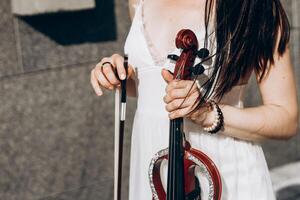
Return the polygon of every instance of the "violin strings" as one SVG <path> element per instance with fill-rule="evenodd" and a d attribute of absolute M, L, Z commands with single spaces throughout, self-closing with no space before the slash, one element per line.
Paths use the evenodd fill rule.
<path fill-rule="evenodd" d="M 195 109 L 195 110 L 199 108 L 204 101 L 211 98 L 212 90 L 213 92 L 216 86 L 217 80 L 214 80 L 219 78 L 220 72 L 222 66 L 218 66 L 215 70 L 216 72 L 211 75 L 210 74 L 210 78 L 202 84 L 200 88 L 202 88 L 209 83 L 210 83 L 213 81 L 215 82 L 213 90 L 211 87 L 209 90 L 206 90 L 203 96 L 200 100 L 198 105 Z M 227 48 L 230 44 L 230 43 L 237 34 L 239 28 L 238 26 L 230 37 L 230 39 L 226 41 L 226 42 L 223 49 L 220 50 L 220 52 L 216 52 L 201 61 L 200 64 L 202 64 L 207 61 L 220 54 L 227 49 L 226 46 Z M 194 78 L 193 83 L 187 95 L 183 100 L 178 109 L 180 109 L 183 104 L 188 96 L 197 79 L 199 75 L 197 74 Z M 211 68 L 215 68 L 215 66 L 212 66 L 205 69 L 205 71 Z M 216 79 L 216 75 L 217 73 L 217 77 Z M 221 24 L 220 22 L 219 26 Z M 191 110 L 190 114 L 192 112 Z M 231 11 L 230 14 L 232 13 Z M 225 20 L 221 21 L 222 22 Z M 213 32 L 210 34 L 211 35 Z M 240 24 L 239 22 L 238 24 Z"/>
<path fill-rule="evenodd" d="M 209 4 L 208 1 L 209 0 L 206 0 L 205 5 L 205 33 L 204 44 L 204 48 L 207 48 L 208 44 L 208 40 L 210 36 L 214 33 L 214 31 L 212 32 L 208 35 L 208 29 L 210 18 L 211 13 L 209 12 L 207 12 L 208 7 L 210 12 L 211 11 L 212 5 L 212 1 L 209 1 Z M 186 100 L 195 84 L 197 77 L 198 79 L 198 74 L 197 74 L 194 80 L 192 85 L 189 90 L 187 94 L 180 105 L 179 105 L 178 109 L 180 109 Z M 209 59 L 204 59 L 199 63 L 202 64 Z M 193 106 L 195 103 L 194 101 L 194 103 Z M 207 68 L 206 70 L 208 70 Z"/>
<path fill-rule="evenodd" d="M 210 84 L 211 86 L 210 88 L 205 91 L 204 95 L 200 97 L 200 100 L 198 99 L 197 98 L 193 105 L 194 106 L 196 101 L 199 104 L 191 111 L 186 115 L 190 114 L 201 107 L 202 103 L 211 98 L 211 96 L 216 87 L 220 74 L 221 68 L 222 66 L 215 67 L 212 63 L 213 66 L 206 68 L 205 71 L 206 71 L 212 68 L 216 68 L 215 69 L 212 73 L 213 74 L 209 74 L 210 77 L 200 86 L 200 88 L 204 88 L 205 86 Z M 231 43 L 234 37 L 235 38 L 240 27 L 237 27 L 233 33 L 230 37 L 226 42 L 223 49 L 222 47 L 219 52 L 216 52 L 206 58 L 202 60 L 199 64 L 202 64 L 216 56 L 220 55 L 223 51 L 224 52 Z M 180 109 L 186 100 L 190 93 L 199 75 L 197 74 L 194 78 L 193 83 L 189 90 L 187 94 L 177 109 Z M 215 29 L 207 36 L 207 31 L 208 25 L 206 28 L 206 33 L 207 39 L 211 39 L 210 38 L 218 27 L 219 27 L 224 23 L 225 19 L 225 17 L 224 17 Z M 238 5 L 239 4 L 235 4 L 227 15 L 226 17 L 230 16 Z M 183 66 L 181 66 L 180 69 L 181 71 Z M 205 16 L 206 21 L 207 20 L 207 16 Z M 215 51 L 216 47 L 212 49 Z M 240 26 L 240 23 L 236 23 L 239 24 Z M 207 0 L 206 0 L 206 4 L 207 2 Z M 178 76 L 175 77 L 178 78 Z"/>

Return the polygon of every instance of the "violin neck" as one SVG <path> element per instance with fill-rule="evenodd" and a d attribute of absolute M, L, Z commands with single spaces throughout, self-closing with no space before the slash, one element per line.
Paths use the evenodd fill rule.
<path fill-rule="evenodd" d="M 178 119 L 170 120 L 170 128 L 169 149 L 168 172 L 167 195 L 167 200 L 181 200 L 185 199 L 184 182 L 184 159 L 183 136 L 183 118 L 176 118 Z"/>

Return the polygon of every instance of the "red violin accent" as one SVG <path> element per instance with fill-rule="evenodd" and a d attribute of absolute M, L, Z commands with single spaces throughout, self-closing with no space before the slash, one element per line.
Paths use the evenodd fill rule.
<path fill-rule="evenodd" d="M 153 199 L 158 200 L 201 200 L 201 190 L 199 181 L 195 175 L 195 168 L 199 167 L 200 172 L 208 179 L 209 189 L 208 200 L 220 200 L 221 198 L 222 186 L 219 172 L 216 166 L 210 158 L 202 152 L 191 147 L 190 143 L 184 140 L 183 123 L 183 118 L 178 118 L 170 121 L 170 127 L 169 148 L 161 150 L 155 155 L 150 164 L 149 173 L 150 184 L 152 191 Z M 194 63 L 198 50 L 198 42 L 194 33 L 190 30 L 184 29 L 177 34 L 176 41 L 176 47 L 182 49 L 182 52 L 180 56 L 176 58 L 176 64 L 174 72 L 174 79 L 190 80 L 193 69 Z M 160 168 L 163 160 L 168 160 L 168 170 L 167 191 L 164 190 L 161 178 Z"/>

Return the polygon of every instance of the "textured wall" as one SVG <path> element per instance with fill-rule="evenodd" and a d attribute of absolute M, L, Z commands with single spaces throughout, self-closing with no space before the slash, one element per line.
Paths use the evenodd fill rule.
<path fill-rule="evenodd" d="M 1 0 L 0 5 L 0 98 L 1 104 L 0 113 L 0 199 L 11 200 L 79 200 L 112 199 L 113 185 L 113 105 L 113 94 L 108 92 L 103 97 L 99 98 L 94 95 L 89 82 L 89 74 L 91 69 L 100 58 L 111 54 L 115 52 L 122 53 L 122 47 L 130 25 L 127 9 L 126 0 L 97 0 L 95 9 L 91 10 L 52 14 L 18 18 L 12 15 L 10 0 Z M 273 167 L 299 159 L 299 136 L 291 140 L 280 142 L 276 141 L 266 142 L 264 146 L 269 166 Z M 298 0 L 283 1 L 289 13 L 292 24 L 292 39 L 291 44 L 296 72 L 300 75 L 299 66 L 299 19 L 296 15 L 300 7 Z M 124 185 L 123 193 L 127 197 L 129 163 L 130 133 L 135 103 L 135 99 L 130 99 L 125 144 Z M 260 103 L 259 95 L 254 80 L 249 87 L 246 104 L 252 106 Z M 300 85 L 299 77 L 296 82 Z"/>
<path fill-rule="evenodd" d="M 0 109 L 0 200 L 21 200 L 60 199 L 77 200 L 111 199 L 113 190 L 113 115 L 114 101 L 113 94 L 108 92 L 105 97 L 99 98 L 95 96 L 89 82 L 90 71 L 101 57 L 110 55 L 115 52 L 121 53 L 130 22 L 125 0 L 109 1 L 96 0 L 96 9 L 81 11 L 41 15 L 29 17 L 14 17 L 11 12 L 10 0 L 1 0 L 0 5 L 0 98 L 2 103 Z M 125 154 L 129 158 L 129 144 L 130 130 L 135 102 L 130 100 L 131 109 L 129 111 Z M 124 177 L 128 176 L 128 159 L 126 159 Z M 123 195 L 128 196 L 126 187 Z M 128 187 L 125 177 L 124 186 Z"/>

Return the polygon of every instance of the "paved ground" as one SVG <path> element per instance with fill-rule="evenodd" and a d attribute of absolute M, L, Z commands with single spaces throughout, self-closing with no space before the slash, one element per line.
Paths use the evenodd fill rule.
<path fill-rule="evenodd" d="M 285 189 L 281 191 L 280 192 L 277 197 L 278 200 L 300 200 L 300 186 L 298 185 L 299 186 L 294 186 L 287 189 Z"/>
<path fill-rule="evenodd" d="M 281 166 L 275 168 L 271 170 L 271 174 L 273 185 L 273 187 L 277 194 L 278 199 L 281 200 L 289 200 L 300 199 L 300 175 L 299 171 L 300 167 L 300 160 L 299 162 L 295 162 L 291 163 Z"/>

